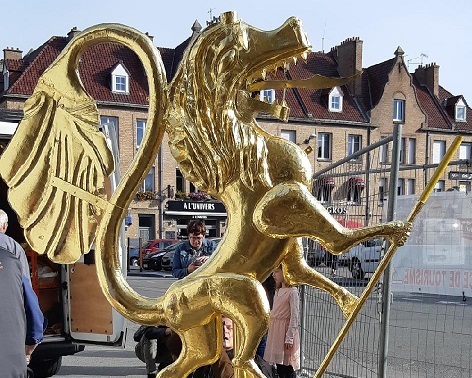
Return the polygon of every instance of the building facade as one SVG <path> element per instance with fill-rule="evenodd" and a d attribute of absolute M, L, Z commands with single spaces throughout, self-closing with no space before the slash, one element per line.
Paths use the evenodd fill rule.
<path fill-rule="evenodd" d="M 290 109 L 289 121 L 284 123 L 262 114 L 257 118 L 260 126 L 272 134 L 288 139 L 304 149 L 310 147 L 314 152 L 309 155 L 315 172 L 391 134 L 395 123 L 402 123 L 402 135 L 400 163 L 404 166 L 421 166 L 438 163 L 456 135 L 465 136 L 457 158 L 470 161 L 472 149 L 472 121 L 468 120 L 470 110 L 464 97 L 451 94 L 439 84 L 439 66 L 434 63 L 419 67 L 413 72 L 408 72 L 401 47 L 395 50 L 393 58 L 366 68 L 362 67 L 362 41 L 358 38 L 349 38 L 327 52 L 311 52 L 306 61 L 277 72 L 271 76 L 287 79 L 304 79 L 316 74 L 333 77 L 356 76 L 349 84 L 325 90 L 291 89 L 284 91 L 266 90 L 258 94 L 266 101 L 285 101 Z M 145 132 L 148 113 L 148 86 L 142 65 L 136 55 L 125 47 L 112 43 L 105 43 L 88 49 L 79 60 L 79 72 L 86 90 L 96 100 L 102 124 L 112 125 L 118 133 L 120 168 L 123 174 L 131 164 Z M 185 237 L 185 228 L 189 219 L 205 219 L 210 236 L 220 236 L 225 232 L 227 214 L 221 203 L 209 197 L 184 178 L 172 156 L 165 137 L 159 153 L 147 177 L 141 184 L 129 209 L 126 220 L 128 237 L 145 239 Z M 32 94 L 39 77 L 68 43 L 79 31 L 74 27 L 66 37 L 52 37 L 41 46 L 25 55 L 18 49 L 4 49 L 4 58 L 0 63 L 3 75 L 0 79 L 0 113 L 18 112 L 19 120 L 26 99 Z M 175 48 L 159 48 L 166 69 L 167 81 L 171 80 L 177 69 L 185 48 L 202 31 L 197 21 L 192 28 L 192 36 Z M 419 194 L 433 170 L 424 169 L 414 171 L 402 170 L 397 186 L 399 194 Z M 470 177 L 458 168 L 451 168 L 436 186 L 438 191 L 451 189 L 470 190 Z M 366 185 L 387 187 L 387 182 L 362 182 L 362 178 L 352 178 L 352 185 L 362 187 Z M 391 163 L 391 149 L 388 145 L 383 147 L 380 158 L 387 167 Z M 327 190 L 314 191 L 315 195 L 324 202 Z M 350 192 L 348 202 L 359 201 L 354 192 Z M 333 190 L 330 179 L 322 183 Z"/>

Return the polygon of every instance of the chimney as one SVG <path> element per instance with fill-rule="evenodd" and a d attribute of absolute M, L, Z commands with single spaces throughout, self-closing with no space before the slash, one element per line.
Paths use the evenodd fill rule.
<path fill-rule="evenodd" d="M 75 36 L 81 32 L 81 31 L 77 29 L 78 28 L 74 26 L 67 34 L 67 41 L 70 42 Z"/>
<path fill-rule="evenodd" d="M 7 47 L 7 48 L 3 50 L 4 54 L 4 60 L 21 60 L 22 58 L 22 51 L 17 48 L 16 49 Z"/>
<path fill-rule="evenodd" d="M 420 65 L 415 71 L 415 76 L 420 84 L 425 85 L 437 98 L 439 95 L 439 66 L 435 63 L 431 63 L 424 66 Z"/>
<path fill-rule="evenodd" d="M 354 76 L 362 70 L 362 51 L 363 41 L 358 38 L 360 37 L 352 37 L 354 38 L 349 38 L 342 42 L 341 45 L 332 48 L 331 51 L 338 65 L 339 74 L 344 77 Z M 356 96 L 360 96 L 362 92 L 361 77 L 359 76 L 348 84 L 350 91 Z"/>

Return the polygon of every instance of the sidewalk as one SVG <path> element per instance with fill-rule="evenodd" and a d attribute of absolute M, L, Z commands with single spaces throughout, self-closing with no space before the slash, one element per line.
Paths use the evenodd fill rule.
<path fill-rule="evenodd" d="M 144 270 L 140 271 L 139 267 L 130 267 L 130 269 L 127 274 L 128 276 L 139 277 L 146 277 L 167 278 L 173 278 L 172 273 L 171 271 L 166 271 L 162 270 L 160 271 L 148 270 Z"/>

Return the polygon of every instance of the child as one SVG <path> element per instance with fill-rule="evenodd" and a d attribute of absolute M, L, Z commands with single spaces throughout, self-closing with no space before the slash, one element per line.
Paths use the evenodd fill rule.
<path fill-rule="evenodd" d="M 282 267 L 280 266 L 274 270 L 273 275 L 276 285 L 276 289 L 274 297 L 273 307 L 270 314 L 270 318 L 267 341 L 264 358 L 268 362 L 277 365 L 277 373 L 280 378 L 296 378 L 295 371 L 300 368 L 300 343 L 298 326 L 299 312 L 299 296 L 297 288 L 289 286 L 285 281 L 283 274 Z"/>

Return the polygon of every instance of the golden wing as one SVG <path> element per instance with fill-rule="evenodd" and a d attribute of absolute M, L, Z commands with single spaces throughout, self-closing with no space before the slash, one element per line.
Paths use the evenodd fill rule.
<path fill-rule="evenodd" d="M 24 229 L 26 238 L 31 248 L 39 253 L 47 253 L 48 257 L 57 262 L 66 263 L 75 262 L 82 254 L 87 253 L 95 237 L 95 233 L 106 199 L 104 187 L 105 178 L 114 170 L 113 157 L 107 146 L 104 136 L 98 129 L 99 119 L 95 102 L 85 92 L 76 73 L 67 75 L 67 65 L 61 64 L 62 54 L 41 77 L 31 98 L 26 101 L 24 109 L 24 117 L 9 145 L 0 158 L 0 174 L 9 187 L 8 198 L 11 205 L 18 215 L 20 223 Z"/>

